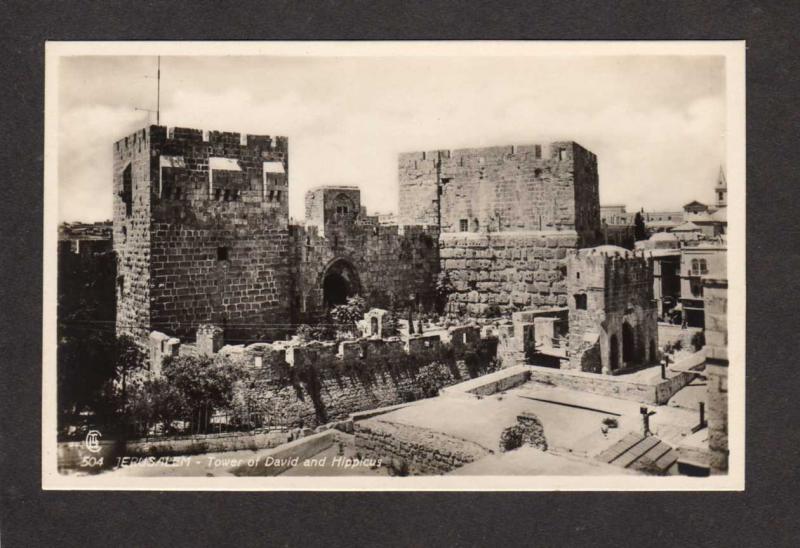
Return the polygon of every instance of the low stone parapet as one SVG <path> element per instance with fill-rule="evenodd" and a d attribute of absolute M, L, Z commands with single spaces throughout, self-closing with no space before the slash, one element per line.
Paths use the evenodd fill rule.
<path fill-rule="evenodd" d="M 529 366 L 513 366 L 445 388 L 440 390 L 440 395 L 445 396 L 476 395 L 485 396 L 510 389 L 524 383 L 530 379 L 531 373 Z"/>
<path fill-rule="evenodd" d="M 625 375 L 616 376 L 585 372 L 576 370 L 567 370 L 536 366 L 528 366 L 530 370 L 531 380 L 554 386 L 644 403 L 656 405 L 664 405 L 679 390 L 688 384 L 694 378 L 695 374 L 690 372 L 680 372 L 666 379 L 658 379 L 651 381 L 643 381 L 640 377 Z"/>

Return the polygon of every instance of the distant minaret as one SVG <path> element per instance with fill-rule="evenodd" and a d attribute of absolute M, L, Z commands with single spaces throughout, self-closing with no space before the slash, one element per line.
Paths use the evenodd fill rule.
<path fill-rule="evenodd" d="M 716 196 L 716 204 L 717 208 L 722 208 L 727 206 L 727 183 L 724 171 L 721 165 L 718 176 L 718 179 L 715 190 Z"/>

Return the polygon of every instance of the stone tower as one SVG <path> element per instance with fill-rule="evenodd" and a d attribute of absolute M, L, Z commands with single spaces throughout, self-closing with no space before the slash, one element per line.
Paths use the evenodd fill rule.
<path fill-rule="evenodd" d="M 149 126 L 113 144 L 114 211 L 113 238 L 118 264 L 117 293 L 117 332 L 130 334 L 141 340 L 153 329 L 184 337 L 191 336 L 200 324 L 210 323 L 224 327 L 227 340 L 279 336 L 286 321 L 291 292 L 288 259 L 288 143 L 287 138 L 158 126 Z"/>
<path fill-rule="evenodd" d="M 724 171 L 721 166 L 718 175 L 718 180 L 715 188 L 716 204 L 717 208 L 722 208 L 727 206 L 727 184 L 726 177 Z"/>
<path fill-rule="evenodd" d="M 644 257 L 619 247 L 605 245 L 570 253 L 568 258 L 569 352 L 571 369 L 608 374 L 656 362 L 658 358 L 657 308 L 653 296 L 653 279 L 652 268 Z"/>
<path fill-rule="evenodd" d="M 407 153 L 399 156 L 399 223 L 433 225 L 440 229 L 441 270 L 451 279 L 454 290 L 448 298 L 448 311 L 475 315 L 491 315 L 534 307 L 566 306 L 566 251 L 597 244 L 601 237 L 597 157 L 573 141 L 553 143 Z"/>

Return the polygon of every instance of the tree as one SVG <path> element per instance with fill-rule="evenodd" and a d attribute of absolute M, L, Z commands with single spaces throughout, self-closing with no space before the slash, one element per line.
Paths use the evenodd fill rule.
<path fill-rule="evenodd" d="M 114 366 L 116 378 L 121 379 L 121 396 L 124 402 L 126 399 L 128 380 L 130 376 L 144 367 L 145 361 L 145 356 L 142 350 L 136 343 L 131 336 L 124 334 L 116 339 L 114 349 Z"/>
<path fill-rule="evenodd" d="M 366 310 L 366 301 L 361 297 L 357 295 L 347 299 L 347 303 L 338 305 L 332 308 L 330 315 L 340 331 L 346 333 L 351 334 L 357 329 L 357 322 L 362 319 Z"/>
<path fill-rule="evenodd" d="M 438 273 L 436 281 L 435 290 L 437 301 L 437 312 L 442 313 L 447 303 L 448 298 L 455 290 L 453 285 L 446 272 L 443 271 Z"/>
<path fill-rule="evenodd" d="M 383 317 L 382 322 L 382 333 L 384 337 L 390 337 L 398 335 L 399 331 L 399 325 L 397 317 L 394 313 L 390 311 Z"/>
<path fill-rule="evenodd" d="M 641 212 L 637 212 L 634 219 L 634 237 L 635 241 L 647 240 L 647 230 L 645 224 L 644 219 Z"/>
<path fill-rule="evenodd" d="M 161 424 L 165 433 L 169 433 L 172 429 L 173 420 L 183 418 L 181 411 L 185 406 L 181 394 L 175 386 L 162 377 L 149 379 L 141 383 L 134 383 L 129 387 L 125 404 L 129 418 L 134 418 L 148 428 L 153 425 Z"/>
<path fill-rule="evenodd" d="M 335 330 L 328 325 L 324 324 L 314 325 L 302 324 L 297 329 L 296 333 L 300 339 L 307 341 L 318 340 L 318 341 L 327 340 L 335 340 Z"/>
<path fill-rule="evenodd" d="M 113 252 L 94 253 L 88 256 L 73 253 L 60 246 L 58 260 L 57 394 L 59 428 L 64 429 L 74 416 L 86 411 L 101 414 L 116 411 L 109 398 L 114 392 L 107 387 L 115 379 L 115 334 L 114 323 L 116 319 L 115 293 L 116 259 Z"/>
<path fill-rule="evenodd" d="M 162 370 L 164 378 L 174 389 L 175 393 L 170 401 L 176 406 L 175 415 L 192 419 L 200 430 L 206 430 L 214 410 L 231 407 L 236 382 L 244 377 L 245 373 L 242 367 L 225 358 L 216 360 L 206 356 L 178 356 L 165 359 Z"/>

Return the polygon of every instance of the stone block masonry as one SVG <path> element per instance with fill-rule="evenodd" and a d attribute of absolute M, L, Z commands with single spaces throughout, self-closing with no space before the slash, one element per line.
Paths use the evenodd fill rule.
<path fill-rule="evenodd" d="M 600 225 L 597 162 L 595 155 L 573 142 L 557 142 L 544 145 L 527 145 L 408 153 L 399 155 L 399 222 L 439 227 L 440 269 L 451 280 L 454 290 L 448 297 L 448 311 L 456 314 L 495 315 L 530 308 L 566 305 L 566 252 L 596 243 L 601 236 Z"/>
<path fill-rule="evenodd" d="M 706 356 L 706 370 L 708 385 L 708 441 L 711 454 L 710 464 L 712 473 L 727 473 L 729 455 L 728 432 L 729 405 L 728 398 L 728 374 L 729 364 L 727 348 L 728 342 L 727 314 L 728 298 L 728 280 L 720 277 L 704 278 L 703 296 L 706 317 L 705 328 L 706 345 L 704 349 Z"/>
<path fill-rule="evenodd" d="M 399 221 L 404 224 L 438 225 L 442 232 L 503 232 L 568 230 L 577 232 L 582 240 L 593 241 L 599 237 L 600 224 L 597 161 L 595 155 L 574 142 L 556 142 L 543 145 L 521 145 L 406 153 L 400 155 L 399 164 L 400 197 L 399 202 Z"/>
<path fill-rule="evenodd" d="M 454 291 L 448 296 L 448 310 L 452 313 L 474 315 L 496 315 L 526 309 L 567 305 L 566 268 L 566 256 L 568 251 L 576 248 L 579 244 L 577 234 L 573 232 L 499 233 L 442 233 L 440 240 L 440 253 L 442 269 L 451 281 Z"/>
<path fill-rule="evenodd" d="M 434 228 L 386 226 L 353 223 L 345 224 L 328 223 L 322 235 L 320 226 L 291 227 L 293 258 L 294 321 L 312 323 L 323 314 L 326 308 L 325 281 L 334 272 L 345 271 L 350 294 L 360 293 L 367 301 L 369 306 L 390 309 L 403 308 L 409 304 L 409 298 L 413 296 L 414 304 L 430 309 L 435 301 L 435 283 L 438 270 L 438 233 Z"/>
<path fill-rule="evenodd" d="M 118 257 L 118 331 L 143 338 L 153 326 L 179 336 L 188 336 L 200 323 L 211 322 L 224 326 L 228 338 L 246 337 L 259 330 L 261 335 L 279 336 L 289 317 L 289 268 L 288 197 L 287 193 L 288 145 L 285 138 L 150 126 L 114 144 L 114 247 Z"/>
<path fill-rule="evenodd" d="M 569 308 L 569 366 L 573 369 L 598 373 L 613 374 L 623 370 L 658 362 L 658 340 L 657 307 L 653 297 L 652 268 L 644 256 L 618 247 L 606 245 L 570 253 L 567 262 L 569 295 L 567 300 Z"/>
<path fill-rule="evenodd" d="M 490 454 L 489 450 L 475 443 L 422 427 L 401 424 L 378 419 L 368 419 L 355 423 L 355 438 L 356 450 L 366 458 L 380 459 L 383 464 L 396 469 L 406 467 L 409 475 L 444 474 L 464 465 L 473 462 Z"/>

